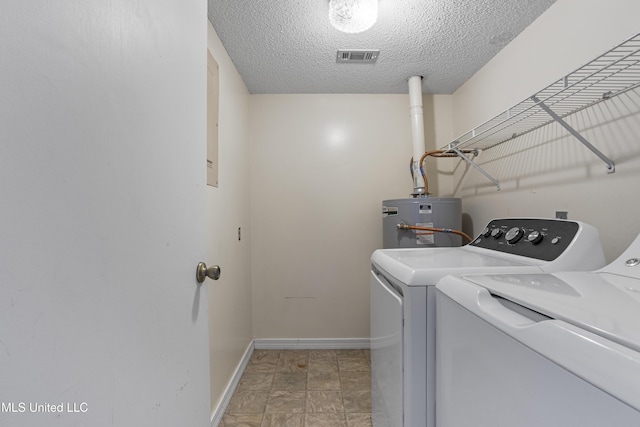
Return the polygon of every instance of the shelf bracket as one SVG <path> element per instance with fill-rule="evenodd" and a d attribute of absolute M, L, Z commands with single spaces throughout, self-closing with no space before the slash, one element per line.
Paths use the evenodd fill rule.
<path fill-rule="evenodd" d="M 577 131 L 559 116 L 535 95 L 530 98 L 550 116 L 558 123 L 568 131 L 586 147 L 602 160 L 606 163 L 606 167 L 607 173 L 615 173 L 615 163 L 595 147 Z"/>
<path fill-rule="evenodd" d="M 472 160 L 467 157 L 464 153 L 456 148 L 450 144 L 448 148 L 449 150 L 454 152 L 461 158 L 481 173 L 495 185 L 498 192 L 501 188 L 499 182 L 490 175 L 488 173 Z"/>

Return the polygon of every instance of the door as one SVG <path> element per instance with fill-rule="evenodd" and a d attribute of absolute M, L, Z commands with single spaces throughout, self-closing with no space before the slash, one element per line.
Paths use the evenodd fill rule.
<path fill-rule="evenodd" d="M 112 0 L 104 1 L 40 0 L 7 0 L 0 18 L 0 193 L 0 426 L 208 426 L 210 418 L 206 285 L 197 286 L 194 269 L 204 254 L 206 147 L 206 2 L 184 2 L 180 0 Z"/>

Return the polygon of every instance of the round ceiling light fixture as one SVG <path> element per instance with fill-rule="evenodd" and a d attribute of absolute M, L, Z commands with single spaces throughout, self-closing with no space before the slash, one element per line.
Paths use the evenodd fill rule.
<path fill-rule="evenodd" d="M 378 0 L 329 0 L 329 19 L 332 25 L 338 30 L 347 33 L 359 33 L 371 28 L 377 19 L 378 9 Z"/>

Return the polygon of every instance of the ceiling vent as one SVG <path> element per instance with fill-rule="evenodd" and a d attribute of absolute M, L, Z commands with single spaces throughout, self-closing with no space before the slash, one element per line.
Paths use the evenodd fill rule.
<path fill-rule="evenodd" d="M 352 50 L 342 49 L 337 51 L 336 63 L 375 63 L 377 59 L 379 54 L 379 50 Z"/>

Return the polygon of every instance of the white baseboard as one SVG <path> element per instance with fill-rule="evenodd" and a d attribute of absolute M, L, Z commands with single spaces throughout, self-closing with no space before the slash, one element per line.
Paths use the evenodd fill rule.
<path fill-rule="evenodd" d="M 255 339 L 249 344 L 221 398 L 211 417 L 211 427 L 218 427 L 220 423 L 250 359 L 254 349 L 269 349 L 278 350 L 301 349 L 370 349 L 370 338 L 339 338 L 337 339 Z"/>
<path fill-rule="evenodd" d="M 311 338 L 307 339 L 253 339 L 255 349 L 342 349 L 370 349 L 370 342 L 369 338 L 348 338 L 326 339 L 320 339 Z"/>
<path fill-rule="evenodd" d="M 219 401 L 217 406 L 213 412 L 211 418 L 211 427 L 218 427 L 221 422 L 225 412 L 244 372 L 249 362 L 254 350 L 254 340 L 252 340 L 245 351 L 237 367 L 236 368 L 232 377 L 224 392 L 222 397 Z"/>

